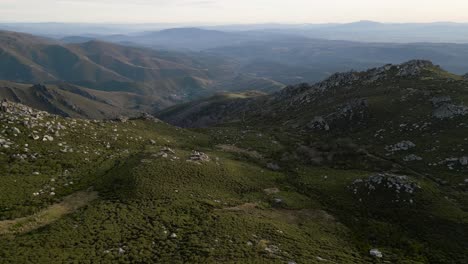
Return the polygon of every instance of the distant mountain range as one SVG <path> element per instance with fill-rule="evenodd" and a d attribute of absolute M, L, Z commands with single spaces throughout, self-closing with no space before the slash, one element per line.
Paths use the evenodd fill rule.
<path fill-rule="evenodd" d="M 419 42 L 468 43 L 468 23 L 437 22 L 433 23 L 381 23 L 373 21 L 359 21 L 351 23 L 300 24 L 281 24 L 277 23 L 261 24 L 252 24 L 220 25 L 214 26 L 198 24 L 193 24 L 189 26 L 219 31 L 242 32 L 262 32 L 277 33 L 335 40 L 344 40 L 370 42 L 395 42 L 400 43 Z M 137 34 L 144 32 L 186 27 L 189 25 L 179 24 L 91 24 L 55 23 L 1 23 L 0 29 L 3 29 L 60 38 L 60 37 L 89 34 L 94 35 Z"/>
<path fill-rule="evenodd" d="M 232 31 L 207 30 L 198 28 L 180 28 L 126 35 L 78 36 L 70 36 L 60 40 L 69 43 L 83 43 L 94 39 L 117 43 L 123 45 L 145 47 L 158 50 L 162 49 L 179 51 L 202 52 L 202 56 L 211 55 L 222 58 L 229 58 L 237 63 L 239 72 L 273 80 L 287 84 L 293 84 L 301 82 L 315 82 L 323 79 L 338 71 L 361 70 L 388 63 L 400 63 L 413 59 L 423 59 L 430 60 L 457 74 L 465 73 L 468 68 L 468 44 L 438 43 L 369 43 L 352 41 L 332 40 L 309 38 L 315 36 L 299 33 L 301 31 L 320 29 L 324 32 L 331 32 L 335 29 L 341 28 L 344 33 L 362 29 L 366 32 L 375 30 L 379 31 L 382 24 L 369 22 L 360 22 L 355 24 L 339 25 L 322 25 L 295 27 L 291 29 L 270 30 Z M 455 24 L 460 28 L 464 25 Z"/>
<path fill-rule="evenodd" d="M 6 31 L 0 31 L 0 80 L 24 83 L 39 83 L 52 84 L 65 82 L 98 90 L 110 92 L 124 92 L 137 96 L 146 96 L 152 100 L 152 105 L 157 109 L 176 103 L 221 91 L 258 89 L 268 91 L 274 91 L 282 88 L 283 84 L 264 78 L 242 73 L 238 69 L 239 65 L 230 59 L 214 56 L 153 50 L 119 45 L 95 40 L 77 44 L 65 44 L 61 42 L 25 34 Z"/>
<path fill-rule="evenodd" d="M 425 59 L 430 60 L 448 70 L 460 75 L 468 72 L 468 44 L 418 43 L 407 44 L 389 43 L 369 43 L 333 40 L 315 39 L 281 33 L 255 32 L 227 32 L 194 28 L 178 28 L 159 31 L 127 35 L 91 36 L 72 36 L 57 40 L 9 31 L 0 31 L 0 80 L 29 84 L 42 83 L 51 85 L 63 83 L 108 92 L 107 97 L 114 98 L 113 93 L 127 93 L 133 98 L 146 97 L 139 106 L 139 110 L 154 112 L 175 104 L 209 96 L 221 92 L 238 92 L 255 90 L 268 93 L 279 91 L 283 86 L 306 82 L 316 82 L 327 78 L 336 71 L 361 70 L 389 63 L 399 63 L 413 59 Z M 120 103 L 115 107 L 133 111 L 136 106 L 132 104 Z M 359 27 L 365 24 L 369 27 L 376 27 L 375 23 L 361 23 L 353 26 Z"/>

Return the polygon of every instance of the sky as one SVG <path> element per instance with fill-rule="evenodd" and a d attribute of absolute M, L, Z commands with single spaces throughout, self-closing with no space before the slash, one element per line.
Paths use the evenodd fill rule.
<path fill-rule="evenodd" d="M 370 20 L 382 22 L 468 22 L 468 0 L 301 0 L 0 0 L 0 22 L 46 22 L 111 23 L 196 23 L 219 24 L 274 23 L 324 23 L 337 22 L 342 23 L 363 20 Z"/>

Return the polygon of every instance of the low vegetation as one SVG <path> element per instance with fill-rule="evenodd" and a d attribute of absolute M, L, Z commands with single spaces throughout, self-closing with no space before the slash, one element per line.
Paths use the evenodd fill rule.
<path fill-rule="evenodd" d="M 184 129 L 172 126 L 150 116 L 112 121 L 104 121 L 64 118 L 10 102 L 2 102 L 0 116 L 0 260 L 7 263 L 296 263 L 466 263 L 468 239 L 463 234 L 468 233 L 466 162 L 463 155 L 466 146 L 466 115 L 460 110 L 450 117 L 438 118 L 436 110 L 451 104 L 450 109 L 463 109 L 465 102 L 466 82 L 443 77 L 448 88 L 440 93 L 450 93 L 450 98 L 428 95 L 435 102 L 426 102 L 426 97 L 391 87 L 420 89 L 443 83 L 435 68 L 430 68 L 435 81 L 417 79 L 420 73 L 412 73 L 398 80 L 411 79 L 409 83 L 374 83 L 375 91 L 387 91 L 389 104 L 377 105 L 384 100 L 372 92 L 370 83 L 361 92 L 357 89 L 368 76 L 360 72 L 358 81 L 337 76 L 329 82 L 328 92 L 333 93 L 332 83 L 348 89 L 348 97 L 367 98 L 368 104 L 350 104 L 346 117 L 328 114 L 344 107 L 340 96 L 324 110 L 312 104 L 317 88 L 307 86 L 291 88 L 273 96 L 281 97 L 293 114 L 301 107 L 306 110 L 302 116 L 290 117 L 278 100 L 264 95 L 223 97 L 222 101 L 241 100 L 236 109 L 254 102 L 269 113 L 250 112 L 243 119 L 203 128 Z M 413 69 L 413 67 L 388 68 L 392 76 Z"/>

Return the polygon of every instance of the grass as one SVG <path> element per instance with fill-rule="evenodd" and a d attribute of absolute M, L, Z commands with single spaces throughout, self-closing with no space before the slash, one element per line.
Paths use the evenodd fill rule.
<path fill-rule="evenodd" d="M 17 219 L 0 221 L 0 235 L 26 233 L 50 224 L 66 215 L 74 212 L 80 208 L 85 206 L 92 201 L 98 198 L 97 192 L 87 191 L 81 191 L 83 192 L 78 192 L 63 198 L 62 202 L 50 206 L 33 215 Z"/>
<path fill-rule="evenodd" d="M 464 170 L 460 166 L 451 172 L 440 165 L 437 169 L 428 168 L 425 164 L 454 153 L 459 155 L 464 143 L 464 130 L 453 126 L 461 120 L 451 120 L 447 129 L 436 134 L 441 146 L 437 154 L 424 151 L 435 144 L 434 135 L 400 128 L 400 123 L 425 122 L 414 118 L 426 110 L 427 104 L 412 114 L 405 114 L 390 103 L 372 110 L 380 115 L 389 111 L 404 115 L 393 122 L 373 118 L 366 130 L 347 131 L 346 137 L 306 131 L 289 131 L 284 126 L 232 124 L 204 129 L 187 130 L 148 120 L 130 120 L 126 122 L 95 122 L 49 117 L 41 122 L 60 121 L 68 128 L 52 142 L 34 141 L 28 136 L 32 131 L 19 120 L 12 124 L 2 120 L 0 135 L 16 142 L 11 149 L 1 149 L 0 160 L 0 216 L 2 220 L 0 236 L 0 258 L 7 263 L 93 263 L 289 263 L 319 263 L 319 258 L 334 263 L 465 263 L 467 240 L 459 234 L 467 233 L 466 193 L 462 183 Z M 354 194 L 350 187 L 356 179 L 365 179 L 384 169 L 407 175 L 422 188 L 410 196 L 415 204 L 395 203 L 396 192 L 386 191 Z M 418 147 L 388 157 L 384 147 L 407 139 L 414 141 Z M 187 162 L 193 150 L 202 151 L 210 157 L 209 162 Z M 39 158 L 22 160 L 11 158 L 15 154 L 23 154 L 25 144 Z M 409 153 L 420 154 L 425 161 L 406 164 L 401 159 Z M 370 248 L 378 248 L 385 254 L 382 262 L 369 256 Z M 167 159 L 157 154 L 166 146 L 175 151 Z M 436 173 L 438 178 L 449 182 L 441 186 L 432 178 L 424 175 L 429 172 Z M 370 104 L 386 104 L 383 96 L 373 96 Z M 24 132 L 14 137 L 9 131 L 13 124 Z M 363 87 L 369 96 L 383 87 Z M 384 123 L 386 129 L 382 138 L 373 137 Z M 99 193 L 99 198 L 90 193 L 78 195 L 89 187 Z M 267 163 L 278 163 L 280 170 L 267 169 Z M 358 154 L 359 148 L 364 148 L 376 155 Z M 40 126 L 34 129 L 41 135 L 47 132 L 47 128 Z M 73 148 L 73 152 L 62 153 L 63 145 Z M 323 163 L 313 163 L 317 156 L 323 159 Z M 387 100 L 398 100 L 400 94 Z M 41 190 L 45 193 L 34 197 Z"/>

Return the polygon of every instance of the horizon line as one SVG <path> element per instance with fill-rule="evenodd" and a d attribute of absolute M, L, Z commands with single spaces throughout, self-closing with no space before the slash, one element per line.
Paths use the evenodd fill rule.
<path fill-rule="evenodd" d="M 114 22 L 86 22 L 58 21 L 1 21 L 0 19 L 0 24 L 74 24 L 97 25 L 103 24 L 108 25 L 148 25 L 152 24 L 169 25 L 173 25 L 190 24 L 218 26 L 241 25 L 327 25 L 327 24 L 331 25 L 335 24 L 342 25 L 360 23 L 392 24 L 396 25 L 401 24 L 468 24 L 468 21 L 461 22 L 449 21 L 442 21 L 420 22 L 387 22 L 372 20 L 367 20 L 356 20 L 348 22 L 262 22 L 254 23 L 232 22 Z"/>

